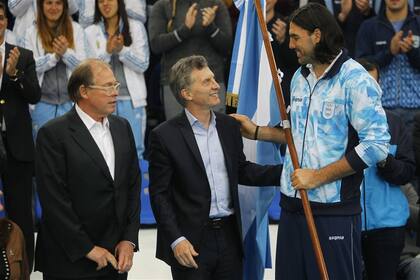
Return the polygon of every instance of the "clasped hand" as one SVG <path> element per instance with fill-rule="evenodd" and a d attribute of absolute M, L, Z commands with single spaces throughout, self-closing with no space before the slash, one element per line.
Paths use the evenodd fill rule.
<path fill-rule="evenodd" d="M 122 241 L 117 244 L 115 251 L 115 256 L 110 253 L 107 249 L 98 246 L 94 246 L 94 248 L 85 256 L 89 259 L 97 263 L 97 270 L 101 270 L 109 264 L 111 264 L 119 273 L 123 273 L 128 272 L 131 268 L 133 263 L 134 249 L 132 244 L 128 241 Z"/>

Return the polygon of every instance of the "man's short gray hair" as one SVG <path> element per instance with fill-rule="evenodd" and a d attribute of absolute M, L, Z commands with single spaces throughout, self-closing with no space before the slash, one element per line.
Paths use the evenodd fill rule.
<path fill-rule="evenodd" d="M 169 84 L 172 92 L 177 101 L 185 108 L 185 99 L 181 95 L 181 90 L 189 88 L 192 82 L 191 78 L 191 74 L 193 70 L 201 70 L 208 66 L 207 60 L 202 56 L 196 55 L 186 57 L 179 60 L 171 67 L 169 74 Z"/>

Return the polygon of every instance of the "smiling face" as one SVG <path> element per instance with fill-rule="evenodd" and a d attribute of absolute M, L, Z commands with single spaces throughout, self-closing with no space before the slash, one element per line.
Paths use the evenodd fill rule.
<path fill-rule="evenodd" d="M 116 0 L 97 0 L 98 2 L 98 7 L 101 14 L 105 19 L 110 19 L 116 16 L 118 16 L 118 1 Z"/>
<path fill-rule="evenodd" d="M 314 53 L 316 44 L 319 43 L 320 37 L 319 31 L 317 29 L 311 34 L 306 30 L 291 22 L 289 29 L 290 40 L 289 44 L 289 48 L 295 50 L 298 60 L 301 65 L 312 64 L 316 62 L 314 57 L 315 57 Z"/>
<path fill-rule="evenodd" d="M 191 73 L 191 84 L 187 89 L 183 89 L 181 93 L 183 97 L 186 101 L 186 108 L 190 110 L 198 109 L 203 110 L 207 110 L 217 105 L 221 102 L 219 95 L 220 86 L 216 81 L 213 73 L 208 67 L 204 67 L 204 68 L 200 70 L 194 69 Z"/>
<path fill-rule="evenodd" d="M 62 0 L 44 0 L 43 3 L 43 12 L 47 21 L 49 25 L 53 25 L 58 22 L 63 13 L 64 8 L 64 4 Z"/>

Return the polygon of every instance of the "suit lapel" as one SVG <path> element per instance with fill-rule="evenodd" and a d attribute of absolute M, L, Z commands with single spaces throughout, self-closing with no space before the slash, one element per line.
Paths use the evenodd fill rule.
<path fill-rule="evenodd" d="M 78 143 L 83 150 L 90 156 L 93 161 L 101 170 L 106 178 L 113 182 L 113 180 L 105 160 L 100 150 L 95 141 L 86 127 L 83 122 L 78 115 L 74 107 L 73 107 L 69 113 L 70 124 L 70 128 L 73 132 L 71 134 L 76 143 Z"/>
<path fill-rule="evenodd" d="M 185 112 L 184 112 L 179 116 L 178 123 L 179 127 L 180 125 L 180 129 L 181 133 L 185 140 L 195 159 L 204 172 L 205 170 L 204 164 L 194 135 L 194 134 L 191 126 L 185 114 Z"/>
<path fill-rule="evenodd" d="M 108 117 L 108 118 L 110 125 L 110 129 L 112 137 L 114 148 L 115 160 L 114 181 L 115 183 L 116 181 L 117 183 L 121 173 L 121 168 L 123 168 L 122 164 L 123 162 L 122 157 L 123 153 L 122 153 L 124 146 L 123 139 L 122 135 L 124 135 L 124 133 L 121 126 L 116 125 L 115 120 L 112 115 Z M 116 182 L 115 186 L 119 186 Z"/>

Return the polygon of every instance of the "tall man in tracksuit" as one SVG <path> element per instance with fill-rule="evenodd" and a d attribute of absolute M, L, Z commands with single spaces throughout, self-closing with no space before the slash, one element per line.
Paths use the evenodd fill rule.
<path fill-rule="evenodd" d="M 405 227 L 409 214 L 408 202 L 400 187 L 412 180 L 416 169 L 416 164 L 414 159 L 412 141 L 410 133 L 400 117 L 390 111 L 386 111 L 387 120 L 391 137 L 389 154 L 385 160 L 365 170 L 361 188 L 362 220 L 362 252 L 366 271 L 368 279 L 391 280 L 395 279 L 400 261 L 400 256 L 404 245 Z M 367 60 L 361 59 L 357 61 L 377 80 L 379 78 L 377 66 Z"/>
<path fill-rule="evenodd" d="M 373 62 L 379 66 L 380 78 L 380 85 L 383 91 L 382 102 L 384 108 L 391 110 L 398 114 L 409 127 L 411 129 L 414 115 L 420 111 L 420 16 L 414 14 L 409 10 L 408 0 L 385 0 L 385 7 L 378 16 L 365 21 L 360 28 L 357 38 L 356 47 L 356 57 L 363 58 Z"/>
<path fill-rule="evenodd" d="M 360 246 L 361 224 L 360 187 L 364 169 L 386 159 L 388 152 L 389 135 L 385 114 L 380 102 L 381 91 L 378 85 L 362 66 L 347 56 L 342 33 L 334 18 L 325 7 L 312 3 L 297 10 L 290 16 L 290 42 L 289 47 L 295 50 L 301 67 L 296 72 L 291 83 L 291 127 L 301 169 L 293 169 L 289 150 L 286 154 L 281 181 L 281 204 L 282 210 L 278 230 L 276 261 L 276 279 L 320 279 L 312 247 L 298 189 L 307 189 L 327 268 L 330 279 L 361 279 L 361 250 Z M 280 142 L 285 142 L 284 130 L 278 128 L 258 127 L 243 116 L 236 115 L 242 126 L 243 135 L 254 139 Z"/>

